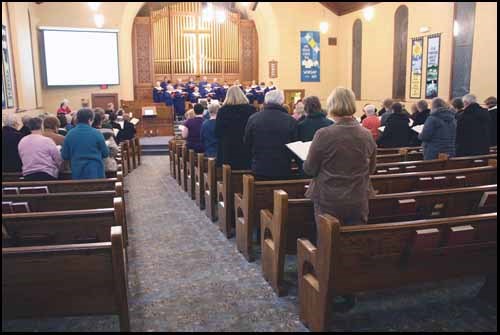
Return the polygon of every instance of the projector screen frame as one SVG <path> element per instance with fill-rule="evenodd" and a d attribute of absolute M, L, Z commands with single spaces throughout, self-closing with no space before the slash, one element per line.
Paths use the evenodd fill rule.
<path fill-rule="evenodd" d="M 39 44 L 40 54 L 41 52 L 40 60 L 42 80 L 45 88 L 52 88 L 75 87 L 98 87 L 102 85 L 117 86 L 121 84 L 120 67 L 119 40 L 119 33 L 120 33 L 118 29 L 108 29 L 86 28 L 58 27 L 40 26 L 37 29 L 39 34 L 38 38 Z M 116 35 L 117 58 L 118 78 L 118 83 L 114 84 L 105 83 L 95 84 L 78 84 L 56 85 L 48 85 L 48 79 L 46 63 L 46 55 L 44 35 L 44 31 L 65 31 L 63 32 L 72 31 L 80 32 L 115 33 Z"/>

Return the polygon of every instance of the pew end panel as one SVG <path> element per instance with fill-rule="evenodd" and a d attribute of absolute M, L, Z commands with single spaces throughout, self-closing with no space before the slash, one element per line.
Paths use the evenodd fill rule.
<path fill-rule="evenodd" d="M 199 153 L 197 156 L 197 164 L 195 167 L 195 185 L 194 189 L 195 197 L 195 201 L 200 210 L 205 210 L 205 182 L 204 178 L 207 171 L 207 158 L 205 158 L 203 153 Z"/>
<path fill-rule="evenodd" d="M 187 192 L 191 200 L 195 200 L 195 178 L 194 173 L 195 167 L 197 164 L 197 155 L 193 149 L 188 150 L 188 162 L 186 170 L 186 184 Z"/>
<path fill-rule="evenodd" d="M 206 215 L 210 218 L 212 222 L 216 222 L 218 218 L 218 206 L 217 202 L 218 192 L 218 181 L 222 179 L 222 170 L 217 168 L 215 159 L 211 158 L 207 160 L 207 172 L 204 176 L 205 187 L 205 211 Z"/>

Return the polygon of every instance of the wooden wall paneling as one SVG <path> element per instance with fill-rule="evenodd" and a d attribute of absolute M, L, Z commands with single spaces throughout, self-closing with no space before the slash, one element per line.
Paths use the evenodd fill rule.
<path fill-rule="evenodd" d="M 144 94 L 145 85 L 148 85 L 149 93 L 148 91 L 149 101 L 151 98 L 151 92 L 153 81 L 153 77 L 154 69 L 152 53 L 153 52 L 151 36 L 151 21 L 149 17 L 136 17 L 134 22 L 132 38 L 133 46 L 134 85 L 135 87 L 134 94 L 138 95 L 134 98 L 137 99 Z"/>
<path fill-rule="evenodd" d="M 92 93 L 91 96 L 91 104 L 92 108 L 96 108 L 98 107 L 102 108 L 106 110 L 108 102 L 109 103 L 113 103 L 117 108 L 119 102 L 118 95 L 117 93 Z"/>

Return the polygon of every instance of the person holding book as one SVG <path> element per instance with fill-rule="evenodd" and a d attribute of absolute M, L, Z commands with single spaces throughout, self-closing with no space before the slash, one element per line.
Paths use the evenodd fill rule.
<path fill-rule="evenodd" d="M 381 122 L 382 126 L 386 126 L 377 142 L 380 147 L 385 148 L 398 148 L 410 146 L 413 141 L 416 133 L 411 129 L 409 124 L 410 120 L 407 114 L 403 112 L 403 106 L 399 103 L 394 103 L 392 106 L 392 114 L 389 116 L 385 125 Z M 387 111 L 384 115 L 388 115 Z"/>

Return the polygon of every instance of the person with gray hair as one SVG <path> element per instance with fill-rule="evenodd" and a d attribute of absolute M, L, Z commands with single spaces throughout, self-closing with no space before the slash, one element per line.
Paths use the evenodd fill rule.
<path fill-rule="evenodd" d="M 491 142 L 491 119 L 490 114 L 477 103 L 477 98 L 472 94 L 467 94 L 462 99 L 464 103 L 464 110 L 461 114 L 457 115 L 456 156 L 459 157 L 481 155 L 485 155 L 489 153 L 489 149 Z"/>
<path fill-rule="evenodd" d="M 3 115 L 2 140 L 2 172 L 20 172 L 22 169 L 22 162 L 18 150 L 18 145 L 24 135 L 17 130 L 18 126 L 18 121 L 16 117 L 13 113 L 7 113 Z"/>
<path fill-rule="evenodd" d="M 322 107 L 319 98 L 315 96 L 309 96 L 304 99 L 304 111 L 306 115 L 305 119 L 298 123 L 298 137 L 300 141 L 305 142 L 312 141 L 315 134 L 319 129 L 332 125 L 334 122 L 326 117 L 322 110 Z"/>
<path fill-rule="evenodd" d="M 428 104 L 426 100 L 421 100 L 416 103 L 417 108 L 417 112 L 412 115 L 413 122 L 414 120 L 413 126 L 421 125 L 425 124 L 425 123 L 431 112 L 432 111 L 428 108 Z"/>
<path fill-rule="evenodd" d="M 28 115 L 24 115 L 23 117 L 22 115 L 22 126 L 20 130 L 19 130 L 22 135 L 25 136 L 30 135 L 31 133 L 31 131 L 28 125 L 29 121 L 31 118 L 32 117 Z"/>
<path fill-rule="evenodd" d="M 379 112 L 378 116 L 381 117 L 387 112 L 391 110 L 391 107 L 394 102 L 392 99 L 388 98 L 386 99 L 384 99 L 382 103 L 382 107 L 380 111 Z"/>
<path fill-rule="evenodd" d="M 251 116 L 248 121 L 245 131 L 244 141 L 252 149 L 252 170 L 258 180 L 264 180 L 287 179 L 292 175 L 291 167 L 292 153 L 287 149 L 286 144 L 297 140 L 297 122 L 287 111 L 283 106 L 284 100 L 284 96 L 282 90 L 274 90 L 269 92 L 265 96 L 265 103 L 262 111 Z"/>
<path fill-rule="evenodd" d="M 441 153 L 446 154 L 450 157 L 455 157 L 455 150 L 456 132 L 457 124 L 455 114 L 450 109 L 448 104 L 441 98 L 437 97 L 432 100 L 431 108 L 431 112 L 425 123 L 422 131 L 419 135 L 419 140 L 422 141 L 424 160 L 430 160 L 437 159 Z"/>
<path fill-rule="evenodd" d="M 217 114 L 220 108 L 220 104 L 217 102 L 213 102 L 208 105 L 208 111 L 210 118 L 204 121 L 201 128 L 201 140 L 204 146 L 205 150 L 205 157 L 217 157 L 217 151 L 218 141 L 215 135 L 215 131 Z"/>
<path fill-rule="evenodd" d="M 63 161 L 60 152 L 53 140 L 43 135 L 42 130 L 42 126 L 43 120 L 37 116 L 28 120 L 28 125 L 31 131 L 30 135 L 23 137 L 18 146 L 19 154 L 22 161 L 22 173 L 25 180 L 32 181 L 57 180 Z"/>
<path fill-rule="evenodd" d="M 82 108 L 77 113 L 76 119 L 78 123 L 66 136 L 62 148 L 62 158 L 71 162 L 72 179 L 94 179 L 105 178 L 105 171 L 104 158 L 109 157 L 109 150 L 102 133 L 98 130 L 91 127 L 94 119 L 94 112 L 88 108 Z"/>
<path fill-rule="evenodd" d="M 364 109 L 366 116 L 366 118 L 362 120 L 362 126 L 367 129 L 369 130 L 372 135 L 374 140 L 377 141 L 379 136 L 379 129 L 381 125 L 381 123 L 375 112 L 376 108 L 374 105 L 370 105 L 365 106 Z"/>

